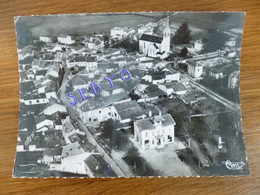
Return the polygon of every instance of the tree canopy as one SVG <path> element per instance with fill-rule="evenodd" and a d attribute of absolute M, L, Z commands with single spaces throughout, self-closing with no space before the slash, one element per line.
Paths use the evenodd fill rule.
<path fill-rule="evenodd" d="M 225 47 L 226 41 L 230 40 L 229 39 L 229 35 L 226 34 L 220 31 L 216 30 L 208 30 L 208 35 L 204 38 L 202 39 L 204 47 L 202 51 L 202 53 L 204 53 L 215 52 L 215 51 L 223 49 Z"/>
<path fill-rule="evenodd" d="M 191 39 L 190 30 L 187 22 L 185 22 L 181 24 L 177 30 L 174 36 L 173 37 L 173 43 L 177 45 L 180 44 L 189 44 L 189 43 Z"/>

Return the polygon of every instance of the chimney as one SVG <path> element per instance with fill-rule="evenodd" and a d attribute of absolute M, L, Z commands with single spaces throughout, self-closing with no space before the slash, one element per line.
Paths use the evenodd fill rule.
<path fill-rule="evenodd" d="M 149 117 L 152 117 L 152 111 L 150 109 L 149 113 Z"/>

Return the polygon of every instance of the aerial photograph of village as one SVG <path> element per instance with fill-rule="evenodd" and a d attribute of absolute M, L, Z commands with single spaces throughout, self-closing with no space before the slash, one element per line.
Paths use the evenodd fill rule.
<path fill-rule="evenodd" d="M 159 176 L 163 177 L 198 176 L 248 175 L 249 171 L 243 138 L 239 91 L 241 42 L 243 31 L 244 13 L 234 12 L 143 12 L 139 13 L 109 13 L 35 16 L 15 17 L 18 52 L 20 91 L 20 118 L 17 149 L 13 177 L 120 177 Z"/>

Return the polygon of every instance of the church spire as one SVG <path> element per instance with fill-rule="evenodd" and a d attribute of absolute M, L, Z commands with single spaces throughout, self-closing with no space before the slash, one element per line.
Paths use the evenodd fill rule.
<path fill-rule="evenodd" d="M 171 29 L 169 27 L 169 15 L 167 13 L 166 22 L 165 28 L 167 29 Z"/>
<path fill-rule="evenodd" d="M 164 33 L 164 37 L 166 37 L 170 36 L 170 32 L 169 21 L 169 17 L 167 13 L 167 15 L 165 25 Z"/>
<path fill-rule="evenodd" d="M 163 34 L 162 50 L 165 52 L 169 52 L 170 50 L 170 32 L 171 34 L 169 23 L 169 18 L 168 13 L 166 18 L 165 25 L 165 26 Z"/>

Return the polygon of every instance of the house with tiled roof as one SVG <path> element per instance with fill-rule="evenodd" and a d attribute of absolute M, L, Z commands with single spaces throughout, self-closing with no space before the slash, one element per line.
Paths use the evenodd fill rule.
<path fill-rule="evenodd" d="M 202 76 L 203 72 L 203 66 L 198 63 L 195 61 L 189 61 L 187 65 L 188 65 L 188 74 L 194 78 L 200 78 Z"/>
<path fill-rule="evenodd" d="M 61 35 L 57 37 L 58 42 L 62 44 L 69 45 L 76 43 L 75 42 L 75 40 L 73 40 L 72 36 L 66 35 Z"/>
<path fill-rule="evenodd" d="M 152 116 L 151 115 L 147 118 L 146 118 L 134 121 L 134 137 L 136 142 L 142 149 L 155 148 L 162 148 L 166 146 L 168 144 L 174 143 L 175 127 L 176 123 L 170 114 L 161 115 L 161 113 L 158 114 L 160 115 Z"/>
<path fill-rule="evenodd" d="M 27 105 L 45 104 L 49 102 L 48 99 L 47 99 L 45 94 L 44 93 L 42 94 L 32 94 L 34 95 L 29 94 L 25 95 L 22 97 L 20 97 L 20 101 Z"/>
<path fill-rule="evenodd" d="M 67 61 L 67 64 L 68 68 L 71 68 L 75 66 L 81 67 L 85 67 L 87 71 L 93 70 L 97 68 L 97 58 L 96 56 L 92 56 L 88 55 L 89 56 L 84 57 L 86 56 L 76 56 L 72 59 Z"/>
<path fill-rule="evenodd" d="M 35 122 L 37 131 L 43 131 L 48 130 L 49 127 L 54 127 L 54 120 L 53 120 L 49 117 L 43 114 L 40 115 L 36 117 L 35 118 Z"/>
<path fill-rule="evenodd" d="M 116 112 L 119 117 L 119 121 L 123 123 L 126 123 L 131 121 L 132 120 L 140 118 L 146 117 L 145 113 L 144 112 L 136 101 L 128 101 L 126 102 L 118 103 L 114 105 L 115 109 Z"/>

